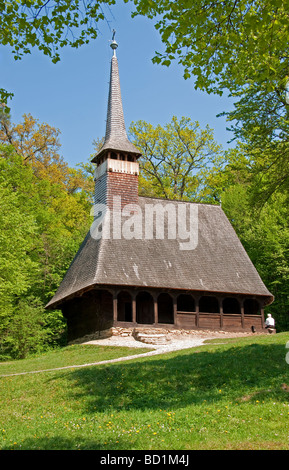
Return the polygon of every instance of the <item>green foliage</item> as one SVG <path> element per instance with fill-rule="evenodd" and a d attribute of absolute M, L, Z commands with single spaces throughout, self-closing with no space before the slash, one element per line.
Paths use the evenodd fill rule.
<path fill-rule="evenodd" d="M 156 28 L 160 33 L 165 49 L 165 53 L 157 53 L 153 61 L 168 66 L 175 58 L 184 68 L 184 77 L 188 78 L 193 74 L 196 78 L 196 87 L 210 92 L 221 93 L 225 89 L 236 91 L 250 81 L 256 83 L 266 83 L 267 91 L 272 91 L 275 79 L 284 80 L 288 73 L 287 60 L 288 52 L 288 3 L 281 0 L 253 0 L 224 1 L 197 0 L 193 2 L 166 0 L 157 1 L 135 0 L 136 14 L 140 14 L 156 20 Z"/>
<path fill-rule="evenodd" d="M 254 172 L 263 181 L 256 185 L 259 199 L 268 198 L 277 189 L 288 191 L 289 174 L 288 169 L 289 154 L 288 147 L 289 114 L 288 85 L 289 81 L 288 58 L 289 49 L 288 42 L 288 1 L 278 0 L 253 0 L 224 1 L 198 0 L 193 2 L 165 0 L 157 1 L 135 0 L 135 14 L 143 15 L 155 21 L 155 27 L 159 31 L 165 50 L 154 57 L 153 62 L 168 66 L 174 59 L 183 66 L 185 79 L 193 77 L 195 81 L 195 88 L 222 95 L 226 91 L 235 99 L 235 108 L 231 111 L 223 113 L 231 124 L 231 129 L 236 137 L 244 142 L 243 152 L 254 159 Z"/>
<path fill-rule="evenodd" d="M 15 143 L 15 147 L 8 145 L 3 137 L 4 145 L 0 145 L 0 198 L 1 202 L 0 223 L 0 317 L 0 354 L 4 356 L 23 357 L 44 347 L 58 343 L 65 332 L 65 323 L 59 311 L 46 313 L 44 306 L 55 292 L 89 227 L 90 220 L 89 211 L 90 206 L 85 190 L 72 191 L 70 182 L 75 180 L 75 172 L 60 160 L 49 157 L 49 146 L 43 146 L 43 152 L 39 151 L 36 161 L 27 157 Z M 29 147 L 28 143 L 31 136 L 24 125 L 20 139 L 23 148 Z M 68 176 L 64 185 L 58 176 L 62 169 Z M 44 138 L 43 130 L 48 128 L 40 125 Z M 78 171 L 78 181 L 81 175 Z"/>
<path fill-rule="evenodd" d="M 185 78 L 195 75 L 197 79 L 196 84 L 198 88 L 219 93 L 225 88 L 234 91 L 248 81 L 262 83 L 266 82 L 267 91 L 271 91 L 274 79 L 284 80 L 288 74 L 287 62 L 288 50 L 288 4 L 282 0 L 253 0 L 224 1 L 196 0 L 194 2 L 166 0 L 134 0 L 135 8 L 134 15 L 143 15 L 156 20 L 156 28 L 160 33 L 166 52 L 157 54 L 153 61 L 169 66 L 172 60 L 177 59 L 184 67 Z M 15 58 L 19 59 L 36 47 L 51 58 L 56 63 L 59 59 L 59 49 L 65 46 L 78 47 L 97 37 L 99 22 L 106 20 L 106 9 L 115 4 L 115 0 L 89 1 L 78 0 L 70 1 L 39 0 L 23 1 L 14 0 L 2 3 L 0 9 L 0 44 L 12 46 Z"/>
<path fill-rule="evenodd" d="M 45 344 L 49 343 L 49 331 L 45 328 L 46 318 L 43 304 L 39 299 L 28 296 L 29 297 L 22 296 L 15 304 L 13 311 L 13 315 L 9 318 L 9 323 L 2 334 L 4 334 L 4 337 L 1 342 L 2 344 L 2 348 L 10 354 L 12 358 L 17 358 L 21 359 L 32 353 L 39 353 L 45 348 Z"/>
<path fill-rule="evenodd" d="M 55 62 L 59 60 L 59 49 L 65 46 L 69 46 L 77 48 L 82 45 L 88 43 L 90 39 L 96 39 L 98 32 L 98 22 L 105 19 L 103 6 L 115 4 L 115 0 L 107 0 L 98 2 L 78 0 L 71 1 L 65 0 L 58 1 L 50 0 L 46 1 L 40 0 L 14 0 L 7 2 L 2 2 L 0 6 L 0 43 L 4 45 L 11 45 L 15 59 L 21 59 L 24 54 L 31 53 L 31 48 L 36 47 Z"/>
<path fill-rule="evenodd" d="M 275 192 L 273 196 L 263 204 L 261 208 L 254 201 L 255 188 L 254 181 L 249 184 L 237 184 L 229 186 L 222 194 L 222 207 L 235 229 L 247 252 L 265 284 L 275 298 L 274 303 L 268 308 L 275 318 L 278 331 L 289 330 L 289 225 L 288 196 L 281 192 Z"/>
<path fill-rule="evenodd" d="M 163 127 L 159 125 L 155 127 L 143 121 L 132 123 L 130 127 L 130 133 L 135 144 L 142 154 L 140 161 L 141 176 L 140 181 L 140 190 L 143 195 L 162 197 L 169 199 L 179 199 L 190 200 L 198 198 L 201 185 L 200 172 L 217 161 L 221 154 L 221 146 L 216 143 L 213 138 L 213 131 L 208 126 L 202 130 L 198 122 L 192 122 L 190 118 L 182 117 L 179 121 L 174 115 L 171 121 Z"/>

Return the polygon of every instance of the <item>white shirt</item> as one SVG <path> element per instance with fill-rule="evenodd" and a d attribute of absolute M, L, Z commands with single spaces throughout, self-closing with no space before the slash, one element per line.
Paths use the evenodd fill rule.
<path fill-rule="evenodd" d="M 275 323 L 274 319 L 272 317 L 268 317 L 265 322 L 266 325 L 269 326 L 273 326 L 274 328 Z"/>

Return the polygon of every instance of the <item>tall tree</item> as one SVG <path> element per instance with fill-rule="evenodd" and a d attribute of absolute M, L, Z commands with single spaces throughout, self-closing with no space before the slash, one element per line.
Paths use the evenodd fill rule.
<path fill-rule="evenodd" d="M 37 159 L 28 157 L 34 133 L 20 131 L 21 126 L 15 126 L 17 133 L 13 133 L 13 142 L 17 150 L 7 141 L 6 134 L 1 137 L 5 140 L 0 147 L 0 198 L 1 202 L 0 227 L 0 354 L 9 354 L 15 357 L 23 357 L 28 353 L 36 350 L 59 339 L 65 328 L 61 313 L 57 311 L 49 313 L 44 312 L 44 306 L 54 293 L 88 230 L 90 223 L 90 204 L 86 191 L 79 186 L 77 191 L 71 191 L 71 185 L 68 178 L 64 185 L 60 180 L 61 172 L 64 171 L 64 177 L 71 174 L 71 169 L 60 159 L 51 157 L 48 148 L 38 155 Z M 44 164 L 43 171 L 39 171 L 38 163 Z M 23 332 L 19 336 L 19 328 Z"/>
<path fill-rule="evenodd" d="M 189 118 L 183 117 L 179 120 L 174 116 L 171 121 L 163 127 L 159 125 L 155 127 L 148 123 L 141 121 L 132 124 L 129 131 L 136 147 L 140 149 L 142 156 L 140 162 L 141 173 L 140 182 L 142 194 L 153 195 L 170 199 L 183 199 L 190 200 L 198 198 L 198 194 L 201 186 L 200 171 L 211 165 L 213 161 L 217 161 L 221 154 L 221 147 L 213 140 L 213 132 L 208 126 L 202 130 L 198 122 L 192 122 Z"/>
<path fill-rule="evenodd" d="M 154 62 L 169 66 L 172 61 L 176 60 L 184 67 L 184 79 L 195 78 L 195 87 L 210 93 L 229 93 L 235 101 L 234 110 L 224 113 L 231 124 L 232 136 L 245 144 L 242 150 L 255 163 L 254 172 L 259 175 L 258 198 L 263 202 L 278 188 L 289 190 L 289 171 L 288 167 L 289 155 L 288 141 L 289 119 L 289 67 L 288 63 L 289 49 L 288 38 L 289 4 L 287 0 L 231 0 L 225 1 L 197 0 L 193 2 L 165 0 L 156 1 L 136 0 L 136 13 L 151 18 L 160 34 L 165 50 L 154 55 Z"/>
<path fill-rule="evenodd" d="M 0 198 L 1 202 L 0 221 L 0 336 L 0 349 L 2 353 L 8 348 L 10 352 L 14 347 L 18 348 L 15 341 L 14 346 L 12 330 L 18 317 L 18 313 L 22 313 L 17 308 L 20 298 L 25 299 L 31 290 L 31 285 L 36 284 L 41 273 L 41 267 L 34 255 L 35 251 L 41 250 L 41 243 L 39 239 L 39 231 L 33 210 L 27 210 L 26 199 L 31 205 L 31 198 L 33 191 L 33 174 L 30 168 L 21 166 L 21 159 L 15 155 L 12 147 L 0 146 Z M 40 319 L 38 315 L 38 319 L 30 330 L 32 335 L 39 326 Z M 19 346 L 19 355 L 23 357 L 23 349 Z"/>
<path fill-rule="evenodd" d="M 287 199 L 287 195 L 280 192 L 275 194 L 263 205 L 261 210 L 252 203 L 252 186 L 236 184 L 227 188 L 222 195 L 222 207 L 235 229 L 247 252 L 267 287 L 274 296 L 274 303 L 267 308 L 272 313 L 276 321 L 277 331 L 288 330 L 289 326 L 289 307 L 288 303 L 289 293 L 289 217 Z"/>
<path fill-rule="evenodd" d="M 61 184 L 69 193 L 74 193 L 81 189 L 88 193 L 92 191 L 92 185 L 81 168 L 70 168 L 63 158 L 60 154 L 61 147 L 60 140 L 60 130 L 53 127 L 46 123 L 41 123 L 30 114 L 24 114 L 22 122 L 17 124 L 11 123 L 10 116 L 4 112 L 0 112 L 0 141 L 4 144 L 12 145 L 17 154 L 21 156 L 24 163 L 31 166 L 36 176 L 42 179 L 48 179 L 53 183 Z"/>

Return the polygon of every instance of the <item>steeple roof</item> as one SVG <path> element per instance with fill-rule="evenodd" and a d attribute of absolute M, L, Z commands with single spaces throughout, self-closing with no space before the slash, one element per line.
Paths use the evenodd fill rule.
<path fill-rule="evenodd" d="M 139 150 L 129 141 L 126 130 L 125 125 L 122 102 L 118 67 L 118 63 L 115 51 L 118 46 L 113 37 L 113 40 L 111 46 L 114 52 L 111 62 L 110 80 L 108 100 L 107 115 L 105 139 L 104 144 L 91 161 L 96 162 L 102 153 L 109 150 L 135 154 L 140 155 Z"/>

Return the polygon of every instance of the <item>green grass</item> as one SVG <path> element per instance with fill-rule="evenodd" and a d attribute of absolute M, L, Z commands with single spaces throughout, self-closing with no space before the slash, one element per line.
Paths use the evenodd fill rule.
<path fill-rule="evenodd" d="M 150 348 L 137 348 L 117 347 L 86 345 L 73 345 L 57 350 L 53 350 L 48 353 L 34 357 L 28 359 L 8 362 L 0 362 L 0 375 L 13 374 L 34 371 L 54 369 L 64 367 L 91 363 L 114 359 L 121 357 L 140 354 L 141 353 L 150 351 Z"/>
<path fill-rule="evenodd" d="M 66 450 L 70 449 L 129 450 L 142 449 L 146 450 L 247 449 L 289 449 L 289 366 L 285 359 L 289 334 L 281 333 L 276 335 L 266 335 L 227 340 L 220 344 L 209 343 L 201 347 L 145 358 L 135 358 L 125 362 L 7 377 L 0 377 L 0 449 L 19 449 Z M 84 363 L 92 362 L 91 357 L 106 359 L 110 355 L 124 354 L 118 349 L 90 346 L 86 352 L 84 346 L 75 346 L 70 350 L 75 356 L 72 361 L 68 348 L 39 358 L 37 367 L 44 368 L 75 363 L 75 357 Z M 0 364 L 0 373 L 15 373 L 18 363 Z M 21 361 L 21 371 L 32 370 L 32 360 Z"/>

